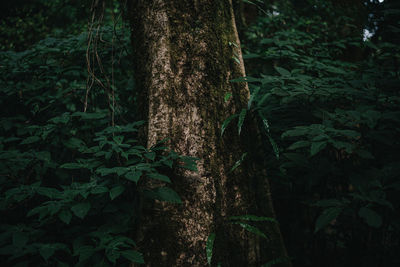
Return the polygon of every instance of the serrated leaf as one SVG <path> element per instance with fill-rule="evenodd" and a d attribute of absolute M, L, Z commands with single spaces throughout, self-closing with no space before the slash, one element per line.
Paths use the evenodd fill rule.
<path fill-rule="evenodd" d="M 58 213 L 58 216 L 60 220 L 66 224 L 69 224 L 72 218 L 72 213 L 68 210 L 62 210 L 62 211 Z"/>
<path fill-rule="evenodd" d="M 206 251 L 207 261 L 210 266 L 211 266 L 211 264 L 213 253 L 213 248 L 216 235 L 215 233 L 211 233 L 208 237 L 206 243 Z"/>
<path fill-rule="evenodd" d="M 223 134 L 226 129 L 231 121 L 235 118 L 239 116 L 238 114 L 234 114 L 230 116 L 223 122 L 223 123 L 221 127 L 221 136 L 223 136 Z"/>
<path fill-rule="evenodd" d="M 366 207 L 362 207 L 359 211 L 358 213 L 360 217 L 364 219 L 367 224 L 372 227 L 379 228 L 382 224 L 382 217 L 372 209 Z"/>
<path fill-rule="evenodd" d="M 125 187 L 120 185 L 113 187 L 110 191 L 109 193 L 110 197 L 111 201 L 112 200 L 116 198 L 122 194 L 125 190 Z"/>
<path fill-rule="evenodd" d="M 247 109 L 242 109 L 239 115 L 238 124 L 238 134 L 240 135 L 242 127 L 243 124 L 247 113 Z"/>
<path fill-rule="evenodd" d="M 340 207 L 330 207 L 332 208 L 325 209 L 322 213 L 317 219 L 314 233 L 318 232 L 320 230 L 325 227 L 335 219 L 339 216 L 343 209 Z"/>
<path fill-rule="evenodd" d="M 80 203 L 75 205 L 71 207 L 71 210 L 75 215 L 76 216 L 82 219 L 86 216 L 91 207 L 91 204 L 88 202 L 83 202 L 85 203 Z"/>
<path fill-rule="evenodd" d="M 230 222 L 233 224 L 237 224 L 239 225 L 246 230 L 257 235 L 266 239 L 267 239 L 267 236 L 260 230 L 256 227 L 248 224 L 246 223 L 234 221 L 235 222 Z"/>
<path fill-rule="evenodd" d="M 140 171 L 133 171 L 129 172 L 125 174 L 125 178 L 130 181 L 137 183 L 139 180 L 142 174 L 142 172 Z"/>
<path fill-rule="evenodd" d="M 143 256 L 140 252 L 133 250 L 124 250 L 126 251 L 122 251 L 121 254 L 122 256 L 130 261 L 135 263 L 144 264 L 144 261 Z"/>

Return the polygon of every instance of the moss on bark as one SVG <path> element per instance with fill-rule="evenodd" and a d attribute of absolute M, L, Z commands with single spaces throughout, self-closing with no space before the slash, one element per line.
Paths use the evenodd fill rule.
<path fill-rule="evenodd" d="M 254 172 L 244 164 L 233 172 L 229 171 L 245 150 L 235 127 L 229 127 L 222 138 L 220 134 L 222 123 L 230 115 L 239 112 L 247 103 L 249 92 L 247 85 L 243 83 L 231 83 L 230 80 L 245 75 L 238 37 L 233 16 L 232 4 L 230 0 L 138 0 L 130 3 L 130 14 L 132 26 L 132 37 L 136 58 L 136 78 L 141 89 L 142 112 L 148 117 L 147 132 L 147 146 L 151 146 L 161 139 L 170 138 L 168 146 L 179 153 L 201 159 L 197 162 L 198 172 L 174 170 L 173 179 L 173 186 L 183 200 L 182 205 L 174 205 L 156 202 L 150 210 L 145 211 L 140 248 L 143 252 L 148 266 L 207 266 L 205 246 L 208 235 L 215 231 L 217 235 L 214 262 L 222 262 L 223 266 L 255 266 L 260 263 L 259 239 L 235 225 L 229 224 L 227 218 L 231 216 L 257 213 L 256 198 L 251 181 L 255 178 Z M 233 97 L 225 103 L 224 97 L 229 92 Z M 240 65 L 233 58 L 233 56 L 240 60 Z M 156 186 L 150 182 L 144 186 Z"/>

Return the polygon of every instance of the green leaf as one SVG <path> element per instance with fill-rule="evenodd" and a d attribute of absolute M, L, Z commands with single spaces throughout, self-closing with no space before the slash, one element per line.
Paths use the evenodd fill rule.
<path fill-rule="evenodd" d="M 107 187 L 103 186 L 95 186 L 95 187 L 91 189 L 91 193 L 94 194 L 102 194 L 110 191 L 109 190 Z"/>
<path fill-rule="evenodd" d="M 44 187 L 38 187 L 36 190 L 36 192 L 40 195 L 45 196 L 49 198 L 53 198 L 61 195 L 61 194 L 58 190 L 54 188 Z"/>
<path fill-rule="evenodd" d="M 314 233 L 318 232 L 320 230 L 325 227 L 329 224 L 335 219 L 339 216 L 343 209 L 340 207 L 330 207 L 332 208 L 325 209 L 322 213 L 317 219 Z"/>
<path fill-rule="evenodd" d="M 253 221 L 262 221 L 277 222 L 275 218 L 270 217 L 266 217 L 253 215 L 243 215 L 239 216 L 232 216 L 228 218 L 231 220 L 236 220 Z"/>
<path fill-rule="evenodd" d="M 61 164 L 60 168 L 71 169 L 82 169 L 84 166 L 80 163 L 66 163 L 62 165 Z"/>
<path fill-rule="evenodd" d="M 375 228 L 379 228 L 382 224 L 382 217 L 372 209 L 366 207 L 362 207 L 359 211 L 358 213 L 361 218 L 363 218 L 368 225 Z"/>
<path fill-rule="evenodd" d="M 154 152 L 148 152 L 150 153 L 145 153 L 144 156 L 149 159 L 153 161 L 154 161 L 155 157 L 156 157 L 156 153 Z"/>
<path fill-rule="evenodd" d="M 56 248 L 50 244 L 44 244 L 39 247 L 39 252 L 42 257 L 47 261 L 52 255 L 54 255 Z"/>
<path fill-rule="evenodd" d="M 300 148 L 309 147 L 311 143 L 308 141 L 300 140 L 302 141 L 298 141 L 294 143 L 287 148 L 289 150 L 295 150 Z"/>
<path fill-rule="evenodd" d="M 289 71 L 281 67 L 276 67 L 278 66 L 274 67 L 277 72 L 280 73 L 281 76 L 289 76 L 291 75 Z"/>
<path fill-rule="evenodd" d="M 90 258 L 95 252 L 95 251 L 94 247 L 86 245 L 81 246 L 77 247 L 75 251 L 74 250 L 74 255 L 79 255 L 79 262 L 81 263 Z"/>
<path fill-rule="evenodd" d="M 319 142 L 313 142 L 311 143 L 310 154 L 312 156 L 316 155 L 318 153 L 326 147 L 328 143 L 327 141 L 323 141 Z"/>
<path fill-rule="evenodd" d="M 125 174 L 125 178 L 130 181 L 137 183 L 139 180 L 142 174 L 142 172 L 140 171 L 133 171 L 129 172 Z"/>
<path fill-rule="evenodd" d="M 243 123 L 247 113 L 247 109 L 242 109 L 239 115 L 238 124 L 238 134 L 240 135 Z"/>
<path fill-rule="evenodd" d="M 246 153 L 243 153 L 240 159 L 237 161 L 236 162 L 232 168 L 231 168 L 230 172 L 234 171 L 235 169 L 239 167 L 244 160 L 247 155 L 247 151 Z"/>
<path fill-rule="evenodd" d="M 247 108 L 249 111 L 252 105 L 252 101 L 253 102 L 255 97 L 258 96 L 259 90 L 260 92 L 261 87 L 257 87 L 253 92 L 250 97 L 248 103 Z"/>
<path fill-rule="evenodd" d="M 233 224 L 237 224 L 239 225 L 246 230 L 257 235 L 266 239 L 267 239 L 267 236 L 260 230 L 256 227 L 253 226 L 246 223 L 234 221 L 235 222 L 230 222 Z"/>
<path fill-rule="evenodd" d="M 114 187 L 110 190 L 109 194 L 110 196 L 111 201 L 112 200 L 116 198 L 122 194 L 125 190 L 125 187 L 121 185 L 118 185 Z"/>
<path fill-rule="evenodd" d="M 149 178 L 154 179 L 160 180 L 164 182 L 171 183 L 171 182 L 170 178 L 164 175 L 157 173 L 149 173 L 147 174 Z"/>
<path fill-rule="evenodd" d="M 58 213 L 58 216 L 60 220 L 66 224 L 69 224 L 72 218 L 72 213 L 68 210 L 62 210 L 62 211 Z"/>
<path fill-rule="evenodd" d="M 40 137 L 36 136 L 31 136 L 27 138 L 20 143 L 21 145 L 26 144 L 31 144 L 39 141 L 40 139 Z"/>
<path fill-rule="evenodd" d="M 140 252 L 132 250 L 124 250 L 126 251 L 122 251 L 121 254 L 122 256 L 130 261 L 135 263 L 144 264 L 144 260 L 142 254 Z"/>
<path fill-rule="evenodd" d="M 234 114 L 230 116 L 223 122 L 221 129 L 221 136 L 223 136 L 223 134 L 226 129 L 231 121 L 235 118 L 239 116 L 238 114 Z"/>
<path fill-rule="evenodd" d="M 213 253 L 213 248 L 216 235 L 215 233 L 211 233 L 208 237 L 206 243 L 206 249 L 207 261 L 210 266 L 211 266 L 211 264 Z"/>
<path fill-rule="evenodd" d="M 72 211 L 75 215 L 76 216 L 82 219 L 86 216 L 91 207 L 91 204 L 88 202 L 83 202 L 85 203 L 80 203 L 73 206 L 71 208 Z"/>
<path fill-rule="evenodd" d="M 153 190 L 153 191 L 155 195 L 155 198 L 159 199 L 159 200 L 168 202 L 173 203 L 182 203 L 182 201 L 178 194 L 172 189 L 168 187 L 160 187 Z"/>

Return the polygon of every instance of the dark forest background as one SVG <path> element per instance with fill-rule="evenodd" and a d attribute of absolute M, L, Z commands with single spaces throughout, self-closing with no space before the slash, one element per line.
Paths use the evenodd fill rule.
<path fill-rule="evenodd" d="M 101 8 L 93 8 L 91 1 L 65 0 L 15 0 L 0 2 L 0 110 L 0 261 L 2 266 L 126 266 L 131 262 L 144 262 L 131 237 L 140 216 L 139 198 L 144 196 L 174 203 L 180 203 L 180 197 L 169 187 L 141 191 L 134 185 L 144 177 L 168 182 L 169 178 L 161 174 L 166 169 L 178 166 L 193 169 L 193 160 L 166 150 L 162 143 L 149 149 L 138 143 L 137 131 L 144 122 L 138 120 L 136 94 L 140 89 L 134 85 L 129 23 L 125 19 L 125 1 L 105 1 Z M 256 118 L 263 133 L 263 143 L 250 146 L 262 149 L 262 158 L 271 184 L 275 208 L 288 251 L 294 266 L 400 266 L 400 159 L 399 155 L 400 145 L 400 3 L 394 0 L 348 1 L 319 0 L 267 1 L 243 1 L 243 12 L 236 12 L 248 77 L 237 79 L 231 82 L 248 81 L 251 91 L 247 114 Z M 271 267 L 281 259 L 264 264 Z"/>

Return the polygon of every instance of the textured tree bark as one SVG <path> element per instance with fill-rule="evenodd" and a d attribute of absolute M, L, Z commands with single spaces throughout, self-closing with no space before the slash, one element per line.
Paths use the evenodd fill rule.
<path fill-rule="evenodd" d="M 129 10 L 132 29 L 132 40 L 136 57 L 136 79 L 141 92 L 140 96 L 141 110 L 148 121 L 146 132 L 148 148 L 164 138 L 170 138 L 168 144 L 170 148 L 181 154 L 198 158 L 197 164 L 198 172 L 175 170 L 172 176 L 173 186 L 184 202 L 178 205 L 155 202 L 151 210 L 143 219 L 142 237 L 138 240 L 139 248 L 144 254 L 147 266 L 206 266 L 206 240 L 210 233 L 215 232 L 216 236 L 213 264 L 221 262 L 223 266 L 256 266 L 260 264 L 261 254 L 265 253 L 270 259 L 286 255 L 279 230 L 277 225 L 270 227 L 270 239 L 271 251 L 260 252 L 260 241 L 256 236 L 227 221 L 229 216 L 252 214 L 262 214 L 257 207 L 257 197 L 254 191 L 258 185 L 251 164 L 244 164 L 230 173 L 232 167 L 246 150 L 235 127 L 229 127 L 221 138 L 221 127 L 224 120 L 230 115 L 238 112 L 246 106 L 249 96 L 249 89 L 245 83 L 231 83 L 230 80 L 245 75 L 241 51 L 230 0 L 137 0 L 130 2 Z M 270 197 L 267 193 L 266 198 L 268 209 L 267 214 L 274 215 Z M 223 100 L 227 93 L 233 96 L 227 101 Z M 151 182 L 145 186 L 152 186 Z"/>

